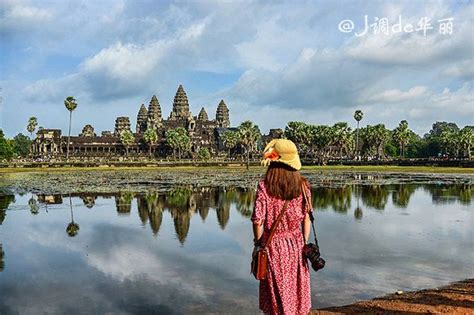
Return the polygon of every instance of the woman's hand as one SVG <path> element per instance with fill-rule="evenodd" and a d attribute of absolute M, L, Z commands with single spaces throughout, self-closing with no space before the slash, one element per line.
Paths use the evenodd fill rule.
<path fill-rule="evenodd" d="M 303 237 L 305 244 L 307 244 L 310 236 L 311 222 L 310 218 L 308 213 L 307 212 L 304 220 L 302 223 Z"/>

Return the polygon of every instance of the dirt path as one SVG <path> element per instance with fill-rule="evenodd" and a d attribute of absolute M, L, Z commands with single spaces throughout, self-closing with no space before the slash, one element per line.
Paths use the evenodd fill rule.
<path fill-rule="evenodd" d="M 357 302 L 353 304 L 337 307 L 331 307 L 312 311 L 311 315 L 344 314 L 355 314 L 359 313 L 370 314 L 429 314 L 433 313 L 466 314 L 474 314 L 474 279 L 468 279 L 463 281 L 453 283 L 447 286 L 433 289 L 428 289 L 400 294 L 392 294 L 366 301 Z"/>

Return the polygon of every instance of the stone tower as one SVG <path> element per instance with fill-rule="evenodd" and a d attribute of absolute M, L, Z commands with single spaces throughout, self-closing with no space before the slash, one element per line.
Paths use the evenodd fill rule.
<path fill-rule="evenodd" d="M 205 107 L 202 107 L 198 115 L 198 120 L 204 121 L 208 121 L 209 120 L 208 115 L 204 108 Z"/>
<path fill-rule="evenodd" d="M 142 104 L 139 111 L 137 116 L 136 127 L 136 133 L 139 134 L 143 133 L 145 132 L 147 128 L 147 124 L 148 114 L 146 107 Z"/>
<path fill-rule="evenodd" d="M 229 112 L 228 108 L 223 100 L 221 100 L 217 108 L 216 115 L 216 120 L 218 127 L 226 128 L 230 128 Z"/>
<path fill-rule="evenodd" d="M 178 89 L 174 98 L 173 106 L 172 111 L 169 118 L 171 120 L 177 120 L 186 119 L 186 120 L 191 118 L 191 114 L 189 109 L 189 105 L 187 96 L 182 85 L 179 85 Z"/>
<path fill-rule="evenodd" d="M 149 105 L 148 107 L 147 118 L 147 128 L 151 128 L 155 129 L 161 126 L 162 124 L 162 116 L 161 107 L 157 98 L 156 95 L 153 95 Z"/>
<path fill-rule="evenodd" d="M 130 122 L 129 117 L 118 117 L 116 118 L 114 134 L 116 136 L 120 136 L 120 133 L 124 130 L 132 131 L 130 129 Z"/>
<path fill-rule="evenodd" d="M 96 135 L 94 131 L 94 128 L 89 124 L 88 124 L 84 126 L 81 133 L 80 132 L 79 137 L 96 137 Z"/>

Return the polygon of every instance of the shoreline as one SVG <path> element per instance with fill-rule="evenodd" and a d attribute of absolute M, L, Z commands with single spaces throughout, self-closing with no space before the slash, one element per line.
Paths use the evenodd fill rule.
<path fill-rule="evenodd" d="M 44 172 L 62 172 L 87 171 L 97 171 L 140 170 L 164 170 L 168 171 L 177 170 L 234 170 L 239 171 L 246 170 L 246 166 L 240 163 L 230 164 L 223 163 L 197 164 L 153 164 L 125 163 L 115 164 L 93 165 L 78 164 L 74 165 L 35 164 L 9 166 L 5 167 L 0 167 L 0 174 L 5 173 Z M 446 174 L 474 174 L 474 168 L 469 167 L 441 166 L 404 166 L 382 165 L 331 165 L 327 166 L 303 166 L 301 171 L 316 172 L 359 172 L 364 173 L 369 172 L 392 173 L 423 173 Z M 253 162 L 248 171 L 263 171 L 265 168 Z"/>
<path fill-rule="evenodd" d="M 412 314 L 429 313 L 474 314 L 474 279 L 461 280 L 441 287 L 405 292 L 400 294 L 394 293 L 368 300 L 359 301 L 351 304 L 341 306 L 329 307 L 312 310 L 310 314 L 315 315 L 348 314 Z"/>

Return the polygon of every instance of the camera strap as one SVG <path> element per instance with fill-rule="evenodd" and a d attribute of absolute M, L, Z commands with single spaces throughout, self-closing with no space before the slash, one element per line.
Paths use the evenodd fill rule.
<path fill-rule="evenodd" d="M 314 225 L 314 220 L 312 204 L 308 199 L 306 192 L 304 182 L 302 185 L 302 192 L 304 197 L 304 201 L 306 206 L 308 210 L 307 211 L 309 215 L 311 222 L 313 233 L 316 246 L 317 244 L 318 246 L 317 236 L 316 238 L 316 233 Z"/>

